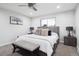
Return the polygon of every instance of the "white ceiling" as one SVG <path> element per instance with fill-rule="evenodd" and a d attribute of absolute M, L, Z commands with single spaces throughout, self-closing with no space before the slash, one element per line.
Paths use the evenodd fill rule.
<path fill-rule="evenodd" d="M 21 7 L 17 5 L 25 5 L 26 4 L 27 5 L 27 3 L 0 3 L 0 7 L 3 8 L 17 12 L 30 17 L 35 17 L 45 15 L 56 13 L 67 11 L 75 9 L 75 8 L 77 4 L 75 3 L 37 3 L 35 7 L 39 10 L 35 11 L 32 9 L 31 10 L 28 6 Z M 61 8 L 57 8 L 58 4 L 60 7 Z"/>

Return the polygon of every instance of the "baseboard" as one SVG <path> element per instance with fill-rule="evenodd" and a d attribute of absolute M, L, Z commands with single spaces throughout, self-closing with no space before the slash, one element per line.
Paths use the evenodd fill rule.
<path fill-rule="evenodd" d="M 77 47 L 77 52 L 79 56 L 79 47 Z"/>
<path fill-rule="evenodd" d="M 7 42 L 9 43 L 1 44 L 0 43 L 0 47 L 11 44 L 14 42 Z"/>
<path fill-rule="evenodd" d="M 60 40 L 60 43 L 64 43 L 65 42 Z"/>

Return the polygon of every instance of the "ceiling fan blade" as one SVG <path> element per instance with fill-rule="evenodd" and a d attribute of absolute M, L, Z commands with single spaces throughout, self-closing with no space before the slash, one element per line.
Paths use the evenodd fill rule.
<path fill-rule="evenodd" d="M 38 10 L 33 6 L 32 8 L 36 11 Z"/>
<path fill-rule="evenodd" d="M 30 3 L 26 4 L 21 4 L 17 6 L 24 7 L 28 6 L 28 7 L 33 9 L 33 10 L 37 11 L 37 9 L 35 7 L 36 3 Z"/>
<path fill-rule="evenodd" d="M 25 4 L 21 4 L 23 5 L 17 5 L 22 7 L 23 6 L 28 6 Z"/>

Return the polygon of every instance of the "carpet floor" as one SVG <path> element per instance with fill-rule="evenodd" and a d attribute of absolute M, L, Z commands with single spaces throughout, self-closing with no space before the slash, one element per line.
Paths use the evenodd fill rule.
<path fill-rule="evenodd" d="M 68 46 L 63 44 L 59 44 L 56 50 L 56 54 L 55 52 L 54 56 L 78 56 L 77 49 L 76 47 Z"/>
<path fill-rule="evenodd" d="M 57 52 L 53 55 L 56 56 L 78 56 L 77 49 L 74 47 L 65 45 L 60 43 L 57 48 L 56 51 Z M 16 52 L 12 54 L 13 49 L 12 45 L 7 45 L 3 47 L 0 47 L 0 56 L 23 56 L 17 52 Z M 17 50 L 18 52 L 18 49 Z"/>

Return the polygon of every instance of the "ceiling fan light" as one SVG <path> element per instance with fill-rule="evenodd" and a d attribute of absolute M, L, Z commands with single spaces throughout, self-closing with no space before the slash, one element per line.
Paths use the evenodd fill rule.
<path fill-rule="evenodd" d="M 60 8 L 59 4 L 57 7 L 58 8 Z"/>

